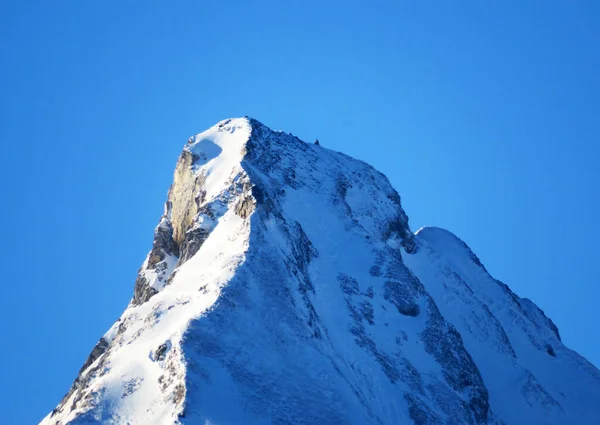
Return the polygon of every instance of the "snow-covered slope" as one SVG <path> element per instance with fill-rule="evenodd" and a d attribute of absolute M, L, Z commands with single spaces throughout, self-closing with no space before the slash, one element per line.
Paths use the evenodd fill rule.
<path fill-rule="evenodd" d="M 507 286 L 493 279 L 466 245 L 446 230 L 426 228 L 413 235 L 398 196 L 385 177 L 367 164 L 269 128 L 250 118 L 226 120 L 190 139 L 178 161 L 164 213 L 156 229 L 153 247 L 139 272 L 132 301 L 119 320 L 98 342 L 67 395 L 41 424 L 188 425 L 349 424 L 600 424 L 600 372 L 561 343 L 557 328 L 531 301 L 517 297 Z"/>
<path fill-rule="evenodd" d="M 448 231 L 437 228 L 423 228 L 417 232 L 418 248 L 414 254 L 405 256 L 405 261 L 434 299 L 442 314 L 460 333 L 467 349 L 477 364 L 490 395 L 490 404 L 506 424 L 600 424 L 600 372 L 583 358 L 562 344 L 557 327 L 532 301 L 518 297 L 504 284 L 493 278 L 466 244 Z"/>

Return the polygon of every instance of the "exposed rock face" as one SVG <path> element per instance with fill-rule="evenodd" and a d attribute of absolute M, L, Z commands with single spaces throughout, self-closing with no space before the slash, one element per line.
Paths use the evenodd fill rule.
<path fill-rule="evenodd" d="M 599 423 L 600 372 L 561 343 L 557 328 L 533 302 L 518 297 L 507 286 L 491 278 L 480 261 L 463 242 L 447 231 L 431 227 L 412 234 L 398 195 L 383 175 L 361 162 L 281 132 L 274 132 L 252 118 L 227 120 L 190 139 L 178 161 L 163 215 L 156 229 L 153 246 L 138 274 L 131 303 L 117 323 L 100 339 L 68 394 L 42 424 L 161 424 L 419 424 L 544 424 Z"/>
<path fill-rule="evenodd" d="M 181 245 L 184 240 L 186 233 L 190 228 L 197 215 L 199 206 L 202 202 L 205 195 L 203 188 L 205 179 L 202 173 L 195 175 L 192 166 L 199 156 L 185 149 L 181 155 L 177 163 L 174 176 L 174 181 L 169 191 L 167 206 L 167 213 L 169 216 L 173 230 L 172 237 L 176 244 Z"/>

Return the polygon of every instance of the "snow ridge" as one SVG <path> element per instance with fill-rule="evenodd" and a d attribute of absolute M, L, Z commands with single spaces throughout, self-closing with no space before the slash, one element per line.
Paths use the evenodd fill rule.
<path fill-rule="evenodd" d="M 412 234 L 398 195 L 384 176 L 365 163 L 272 129 L 251 118 L 228 119 L 189 139 L 178 161 L 164 212 L 155 231 L 154 245 L 138 274 L 131 303 L 113 327 L 99 341 L 67 394 L 41 425 L 117 424 L 387 424 L 543 424 L 599 423 L 600 372 L 561 343 L 557 328 L 532 301 L 518 297 L 504 284 L 492 278 L 466 244 L 444 229 L 426 228 Z"/>

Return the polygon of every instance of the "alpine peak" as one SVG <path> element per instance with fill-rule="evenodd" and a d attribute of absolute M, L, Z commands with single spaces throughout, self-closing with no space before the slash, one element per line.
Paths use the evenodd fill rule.
<path fill-rule="evenodd" d="M 492 276 L 466 244 L 446 230 L 427 227 L 413 234 L 398 194 L 384 175 L 360 161 L 275 130 L 247 117 L 226 120 L 189 139 L 177 161 L 174 176 L 150 252 L 139 271 L 129 306 L 93 349 L 69 392 L 41 425 L 81 425 L 85 424 L 142 425 L 383 424 L 597 424 L 600 416 L 600 372 L 561 342 L 557 328 L 532 301 L 521 298 Z"/>

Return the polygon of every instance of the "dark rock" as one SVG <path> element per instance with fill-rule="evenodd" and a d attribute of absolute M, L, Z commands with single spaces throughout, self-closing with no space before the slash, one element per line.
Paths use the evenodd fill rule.
<path fill-rule="evenodd" d="M 208 237 L 209 231 L 201 227 L 197 227 L 188 231 L 185 235 L 180 247 L 180 255 L 178 264 L 182 264 L 185 262 L 195 254 L 196 254 L 202 245 Z"/>
<path fill-rule="evenodd" d="M 374 319 L 374 310 L 372 305 L 367 301 L 363 301 L 360 305 L 360 309 L 363 317 L 370 325 L 374 325 L 375 324 Z"/>
<path fill-rule="evenodd" d="M 359 287 L 358 283 L 355 279 L 348 275 L 344 274 L 338 274 L 338 280 L 341 290 L 347 295 L 355 295 L 359 294 Z"/>
<path fill-rule="evenodd" d="M 175 404 L 179 404 L 179 403 L 183 402 L 186 393 L 186 389 L 183 383 L 178 383 L 175 387 L 173 394 L 173 398 L 172 399 Z"/>
<path fill-rule="evenodd" d="M 395 219 L 390 221 L 385 232 L 384 231 L 383 239 L 389 239 L 392 235 L 397 235 L 403 240 L 412 239 L 413 235 L 408 226 L 406 217 L 398 217 Z"/>
<path fill-rule="evenodd" d="M 110 346 L 108 342 L 103 336 L 93 349 L 88 358 L 80 370 L 78 375 L 69 391 L 63 398 L 55 410 L 53 410 L 53 415 L 59 412 L 62 412 L 71 396 L 75 393 L 75 396 L 69 408 L 72 411 L 77 408 L 80 402 L 89 399 L 90 395 L 85 395 L 84 389 L 88 386 L 90 381 L 103 369 L 106 358 L 105 354 Z M 89 367 L 97 362 L 95 366 L 90 368 Z"/>
<path fill-rule="evenodd" d="M 83 372 L 101 356 L 108 349 L 109 345 L 108 341 L 103 337 L 102 337 L 95 346 L 82 367 L 79 372 L 80 374 Z"/>
<path fill-rule="evenodd" d="M 463 345 L 462 337 L 453 327 L 444 321 L 436 306 L 431 300 L 429 308 L 431 319 L 422 335 L 426 351 L 431 354 L 442 367 L 442 373 L 446 381 L 456 392 L 463 393 L 468 387 L 470 396 L 469 406 L 473 412 L 478 423 L 487 423 L 489 408 L 489 397 L 487 389 L 484 384 L 480 373 L 474 361 Z"/>
<path fill-rule="evenodd" d="M 408 316 L 415 317 L 419 315 L 420 311 L 420 306 L 413 301 L 414 296 L 414 292 L 406 283 L 398 281 L 386 281 L 384 288 L 384 299 L 385 299 L 395 305 L 399 313 Z"/>
<path fill-rule="evenodd" d="M 411 394 L 405 394 L 404 397 L 408 404 L 409 408 L 409 414 L 415 425 L 442 425 L 444 422 L 420 399 L 416 396 Z"/>
<path fill-rule="evenodd" d="M 132 301 L 133 305 L 140 305 L 148 301 L 152 297 L 157 294 L 157 290 L 149 286 L 148 282 L 142 274 L 141 276 L 141 269 L 134 286 L 134 295 Z"/>
<path fill-rule="evenodd" d="M 154 354 L 154 359 L 158 361 L 162 361 L 165 359 L 169 346 L 167 343 L 162 343 L 156 350 Z"/>
<path fill-rule="evenodd" d="M 235 209 L 235 213 L 241 217 L 246 218 L 250 216 L 254 210 L 255 206 L 254 203 L 254 199 L 250 196 L 245 196 L 241 201 L 236 204 Z"/>
<path fill-rule="evenodd" d="M 401 246 L 404 248 L 405 252 L 409 254 L 413 254 L 417 252 L 418 250 L 418 244 L 415 237 L 411 234 L 410 236 L 405 239 L 401 242 Z"/>
<path fill-rule="evenodd" d="M 152 250 L 149 255 L 148 268 L 150 269 L 154 268 L 156 264 L 164 259 L 166 254 L 175 256 L 179 256 L 179 247 L 173 238 L 173 229 L 169 222 L 160 224 L 155 233 Z"/>

